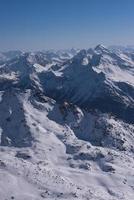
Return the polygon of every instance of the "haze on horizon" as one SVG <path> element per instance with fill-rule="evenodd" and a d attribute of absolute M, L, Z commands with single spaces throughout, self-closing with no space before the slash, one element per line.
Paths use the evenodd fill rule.
<path fill-rule="evenodd" d="M 133 24 L 134 18 L 134 0 L 100 0 L 32 0 L 0 0 L 0 45 L 1 43 L 0 51 L 5 51 L 13 49 L 28 50 L 56 49 L 69 48 L 87 48 L 101 43 L 105 45 L 134 45 L 134 28 Z"/>

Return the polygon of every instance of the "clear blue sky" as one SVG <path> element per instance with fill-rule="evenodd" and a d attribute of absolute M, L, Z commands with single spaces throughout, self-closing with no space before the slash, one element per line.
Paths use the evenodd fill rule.
<path fill-rule="evenodd" d="M 102 43 L 106 45 L 116 44 L 120 44 L 124 45 L 129 44 L 134 44 L 134 0 L 0 0 L 0 51 L 13 49 L 32 50 L 36 50 L 50 48 L 58 49 L 71 47 L 86 48 L 97 44 Z"/>

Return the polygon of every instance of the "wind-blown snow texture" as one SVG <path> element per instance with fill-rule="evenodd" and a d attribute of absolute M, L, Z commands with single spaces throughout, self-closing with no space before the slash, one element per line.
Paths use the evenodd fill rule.
<path fill-rule="evenodd" d="M 133 200 L 134 194 L 134 91 L 134 51 L 127 49 L 109 49 L 99 44 L 96 48 L 85 50 L 76 50 L 74 49 L 56 52 L 52 51 L 46 51 L 30 53 L 26 53 L 18 51 L 3 53 L 0 54 L 0 200 L 35 200 L 50 199 L 73 200 L 77 199 L 82 200 Z"/>

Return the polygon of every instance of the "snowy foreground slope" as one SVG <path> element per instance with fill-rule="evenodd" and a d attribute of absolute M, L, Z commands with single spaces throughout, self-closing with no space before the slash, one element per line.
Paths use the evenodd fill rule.
<path fill-rule="evenodd" d="M 36 52 L 32 53 L 10 52 L 6 54 L 1 53 L 0 58 L 0 164 L 0 200 L 39 200 L 46 199 L 50 200 L 54 199 L 69 200 L 133 200 L 134 196 L 134 93 L 134 55 L 133 51 L 113 51 L 99 45 L 94 49 L 77 51 L 73 49 L 70 51 L 48 52 Z"/>

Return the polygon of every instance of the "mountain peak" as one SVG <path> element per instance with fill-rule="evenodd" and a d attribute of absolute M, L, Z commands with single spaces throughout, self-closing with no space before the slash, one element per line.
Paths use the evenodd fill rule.
<path fill-rule="evenodd" d="M 108 47 L 103 46 L 105 45 L 100 44 L 95 47 L 95 51 L 98 51 L 102 53 L 102 52 L 106 52 L 110 51 L 106 48 Z"/>

